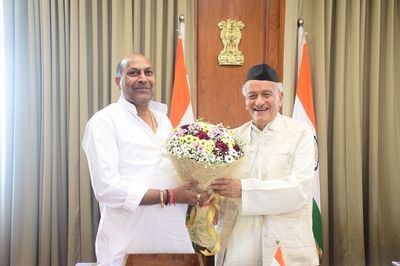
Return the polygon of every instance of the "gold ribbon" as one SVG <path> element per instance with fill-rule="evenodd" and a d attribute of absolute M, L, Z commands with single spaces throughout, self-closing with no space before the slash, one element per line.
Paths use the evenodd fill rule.
<path fill-rule="evenodd" d="M 221 247 L 220 243 L 220 239 L 214 227 L 214 219 L 217 212 L 220 208 L 220 198 L 221 196 L 217 194 L 213 194 L 211 197 L 211 204 L 208 206 L 203 206 L 197 205 L 193 207 L 190 213 L 189 221 L 187 223 L 187 227 L 191 236 L 193 242 L 203 247 L 204 249 L 199 251 L 206 256 L 210 256 L 214 255 L 219 252 Z M 200 229 L 195 227 L 197 226 L 204 225 L 203 222 L 207 223 L 206 224 L 205 228 L 200 228 L 207 231 L 207 237 L 210 237 L 215 244 L 212 248 L 206 247 L 208 248 L 202 246 L 203 242 L 208 239 L 202 239 L 196 232 Z M 208 208 L 206 217 L 199 216 L 200 208 Z M 206 221 L 199 221 L 199 219 L 206 219 Z"/>

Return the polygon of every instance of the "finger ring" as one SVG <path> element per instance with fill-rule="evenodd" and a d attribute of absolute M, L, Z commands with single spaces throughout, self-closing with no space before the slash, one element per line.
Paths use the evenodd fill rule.
<path fill-rule="evenodd" d="M 197 202 L 199 202 L 201 198 L 201 194 L 197 194 L 196 198 L 197 200 Z"/>

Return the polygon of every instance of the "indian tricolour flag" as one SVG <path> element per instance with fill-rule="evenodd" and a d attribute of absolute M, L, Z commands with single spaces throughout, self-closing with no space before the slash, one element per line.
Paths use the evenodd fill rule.
<path fill-rule="evenodd" d="M 307 45 L 303 26 L 299 26 L 298 33 L 298 71 L 297 88 L 292 118 L 299 120 L 311 126 L 314 130 L 314 138 L 317 146 L 316 124 L 313 100 L 312 84 L 308 53 L 308 47 Z M 320 191 L 319 169 L 318 160 L 318 151 L 316 148 L 316 154 L 314 174 L 313 185 L 313 210 L 312 214 L 313 218 L 313 232 L 320 254 L 322 254 L 323 246 L 322 221 L 321 216 Z"/>
<path fill-rule="evenodd" d="M 175 66 L 174 83 L 172 91 L 172 95 L 170 109 L 170 119 L 173 127 L 175 127 L 190 123 L 194 121 L 193 111 L 190 96 L 190 91 L 188 78 L 184 57 L 183 43 L 184 33 L 184 24 L 185 23 L 181 22 L 177 46 Z"/>
<path fill-rule="evenodd" d="M 271 266 L 285 266 L 285 264 L 281 249 L 279 245 L 278 245 L 275 252 L 274 257 L 271 263 Z"/>

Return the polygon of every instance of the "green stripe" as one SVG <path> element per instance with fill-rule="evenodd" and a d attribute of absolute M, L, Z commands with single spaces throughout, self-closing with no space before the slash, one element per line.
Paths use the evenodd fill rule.
<path fill-rule="evenodd" d="M 318 206 L 314 198 L 313 200 L 313 207 L 312 211 L 313 225 L 313 231 L 314 237 L 321 250 L 323 250 L 323 238 L 322 221 L 321 214 Z"/>

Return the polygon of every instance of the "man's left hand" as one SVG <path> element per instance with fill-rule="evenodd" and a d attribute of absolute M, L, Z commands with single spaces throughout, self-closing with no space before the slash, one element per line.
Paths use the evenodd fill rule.
<path fill-rule="evenodd" d="M 214 180 L 208 188 L 214 190 L 215 193 L 219 193 L 221 196 L 233 198 L 237 198 L 241 197 L 241 184 L 240 180 L 236 179 L 228 178 L 222 178 Z"/>

